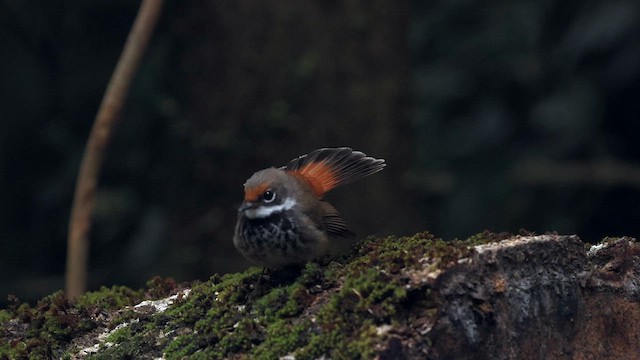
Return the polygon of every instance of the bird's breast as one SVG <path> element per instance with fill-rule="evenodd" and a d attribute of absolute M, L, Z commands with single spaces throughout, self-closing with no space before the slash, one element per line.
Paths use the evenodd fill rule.
<path fill-rule="evenodd" d="M 240 219 L 237 231 L 244 242 L 244 246 L 248 251 L 257 252 L 271 252 L 277 250 L 295 249 L 299 246 L 300 238 L 300 234 L 299 227 L 294 217 L 287 212 L 281 212 L 270 216 L 266 218 L 251 218 L 245 217 Z"/>

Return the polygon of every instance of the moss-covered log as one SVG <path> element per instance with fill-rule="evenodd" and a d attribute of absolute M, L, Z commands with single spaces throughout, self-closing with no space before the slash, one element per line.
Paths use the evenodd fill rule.
<path fill-rule="evenodd" d="M 466 240 L 445 242 L 426 233 L 409 237 L 368 239 L 359 244 L 349 257 L 308 263 L 303 269 L 285 269 L 263 274 L 261 269 L 253 268 L 244 272 L 212 277 L 208 281 L 185 285 L 155 278 L 146 290 L 136 291 L 120 287 L 89 293 L 75 301 L 69 301 L 60 292 L 49 296 L 33 307 L 17 304 L 0 312 L 0 358 L 139 359 L 284 358 L 307 359 L 326 358 L 541 359 L 571 359 L 640 358 L 640 246 L 631 238 L 606 239 L 589 249 L 577 236 L 541 235 L 512 236 L 483 233 Z"/>

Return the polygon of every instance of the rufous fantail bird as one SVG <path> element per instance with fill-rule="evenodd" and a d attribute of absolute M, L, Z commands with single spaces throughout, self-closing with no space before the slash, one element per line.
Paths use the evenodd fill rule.
<path fill-rule="evenodd" d="M 346 238 L 355 236 L 335 208 L 329 203 L 323 200 L 324 195 L 331 190 L 382 170 L 386 165 L 383 159 L 376 159 L 346 147 L 340 148 L 322 148 L 301 156 L 290 161 L 288 165 L 280 168 L 268 168 L 255 173 L 244 183 L 244 200 L 238 211 L 237 223 L 233 240 L 235 247 L 248 259 L 265 267 L 274 268 L 303 263 L 326 254 L 330 238 Z"/>

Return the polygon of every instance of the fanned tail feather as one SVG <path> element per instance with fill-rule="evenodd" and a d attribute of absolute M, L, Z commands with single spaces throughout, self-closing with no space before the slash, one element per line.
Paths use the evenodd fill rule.
<path fill-rule="evenodd" d="M 302 176 L 310 183 L 318 197 L 322 197 L 327 192 L 334 188 L 347 184 L 380 171 L 386 166 L 384 159 L 377 159 L 367 156 L 363 153 L 347 147 L 340 148 L 321 148 L 299 157 L 292 160 L 284 169 Z"/>

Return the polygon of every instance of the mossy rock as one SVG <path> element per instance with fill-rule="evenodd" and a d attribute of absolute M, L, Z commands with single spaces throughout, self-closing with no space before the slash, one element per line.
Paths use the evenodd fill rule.
<path fill-rule="evenodd" d="M 458 297 L 468 303 L 470 318 L 455 326 L 485 327 L 488 334 L 496 325 L 493 297 L 504 299 L 511 289 L 509 274 L 501 274 L 485 284 L 485 272 L 491 276 L 502 258 L 521 276 L 519 263 L 541 254 L 534 262 L 537 277 L 549 261 L 553 261 L 553 282 L 566 257 L 576 273 L 586 274 L 587 252 L 577 237 L 548 236 L 498 242 L 512 236 L 485 232 L 465 240 L 443 241 L 426 232 L 407 237 L 369 238 L 357 244 L 349 256 L 307 263 L 304 267 L 265 271 L 253 267 L 243 272 L 211 277 L 208 281 L 180 285 L 170 280 L 153 279 L 145 290 L 133 290 L 122 287 L 104 288 L 71 302 L 59 292 L 43 299 L 34 307 L 16 304 L 0 312 L 0 359 L 45 358 L 90 359 L 202 359 L 225 358 L 239 359 L 396 358 L 424 357 L 432 347 L 433 337 L 426 334 L 442 333 L 448 336 L 446 325 L 447 314 L 442 309 L 453 309 Z M 537 247 L 542 240 L 551 242 L 554 256 L 547 256 Z M 566 278 L 578 287 L 586 283 L 569 273 Z M 509 244 L 521 244 L 523 257 L 510 250 Z M 473 279 L 473 283 L 465 283 L 466 272 Z M 458 287 L 446 287 L 443 278 Z M 618 243 L 610 239 L 603 247 Z M 566 251 L 569 257 L 557 251 Z"/>
<path fill-rule="evenodd" d="M 446 243 L 427 233 L 421 233 L 411 237 L 370 238 L 357 245 L 350 257 L 338 259 L 324 259 L 322 263 L 310 262 L 302 268 L 290 268 L 263 273 L 263 269 L 251 268 L 244 272 L 211 277 L 208 281 L 190 284 L 187 297 L 182 292 L 165 311 L 157 311 L 153 305 L 133 307 L 142 301 L 156 299 L 182 291 L 187 287 L 155 278 L 146 290 L 134 290 L 123 287 L 104 288 L 86 294 L 75 301 L 68 300 L 59 292 L 43 299 L 34 307 L 23 304 L 0 311 L 0 326 L 3 334 L 0 340 L 0 358 L 145 358 L 164 357 L 168 359 L 242 357 L 267 359 L 293 355 L 297 359 L 316 358 L 324 354 L 333 357 L 369 356 L 384 337 L 380 330 L 391 324 L 403 322 L 408 314 L 402 312 L 405 303 L 412 300 L 411 292 L 422 290 L 409 286 L 404 274 L 407 268 L 416 267 L 425 256 L 440 259 L 433 263 L 434 268 L 468 251 L 465 242 Z"/>

